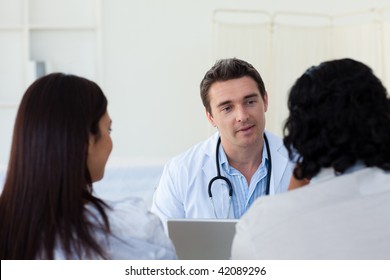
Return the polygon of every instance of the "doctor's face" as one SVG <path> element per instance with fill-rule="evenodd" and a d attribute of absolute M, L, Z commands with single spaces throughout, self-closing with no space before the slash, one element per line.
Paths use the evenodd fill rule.
<path fill-rule="evenodd" d="M 265 127 L 265 112 L 267 111 L 268 101 L 267 93 L 263 99 L 255 81 L 249 75 L 241 78 L 224 81 L 219 81 L 212 84 L 209 90 L 209 96 L 211 113 L 206 112 L 207 117 L 211 124 L 216 127 L 219 131 L 224 145 L 230 145 L 245 148 L 262 143 L 264 129 Z"/>

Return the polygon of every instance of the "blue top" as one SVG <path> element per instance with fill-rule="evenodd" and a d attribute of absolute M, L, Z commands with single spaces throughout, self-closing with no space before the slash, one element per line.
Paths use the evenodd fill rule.
<path fill-rule="evenodd" d="M 219 152 L 221 165 L 222 175 L 229 179 L 231 183 L 233 188 L 232 205 L 234 214 L 234 218 L 239 219 L 249 208 L 255 200 L 257 198 L 266 194 L 266 190 L 268 165 L 268 156 L 265 148 L 263 150 L 261 163 L 256 171 L 253 175 L 250 182 L 249 187 L 246 179 L 242 173 L 233 167 L 229 165 L 227 158 L 222 146 L 221 145 Z"/>

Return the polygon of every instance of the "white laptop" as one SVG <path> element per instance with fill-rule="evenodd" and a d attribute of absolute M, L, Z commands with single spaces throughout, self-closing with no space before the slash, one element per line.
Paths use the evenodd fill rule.
<path fill-rule="evenodd" d="M 168 219 L 167 224 L 168 234 L 174 245 L 179 259 L 186 260 L 210 260 L 215 259 L 219 260 L 230 259 L 232 241 L 235 234 L 235 226 L 238 219 Z"/>

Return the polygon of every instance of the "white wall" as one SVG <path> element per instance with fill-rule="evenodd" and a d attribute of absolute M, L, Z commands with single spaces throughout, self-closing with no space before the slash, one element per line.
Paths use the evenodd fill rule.
<path fill-rule="evenodd" d="M 104 80 L 102 84 L 110 102 L 110 110 L 113 120 L 114 156 L 128 156 L 169 157 L 202 140 L 214 131 L 206 120 L 199 95 L 199 83 L 204 74 L 214 62 L 211 58 L 212 38 L 211 20 L 213 11 L 218 8 L 266 10 L 271 13 L 279 11 L 314 12 L 328 14 L 348 12 L 383 5 L 390 1 L 327 0 L 329 1 L 249 0 L 232 1 L 224 0 L 167 0 L 161 1 L 145 0 L 139 1 L 117 0 L 105 0 L 103 4 L 103 26 Z"/>
<path fill-rule="evenodd" d="M 206 1 L 200 4 L 196 1 L 134 1 L 103 1 L 103 18 L 104 80 L 102 84 L 110 102 L 109 109 L 113 120 L 114 156 L 130 156 L 169 157 L 206 137 L 210 133 L 199 94 L 199 84 L 202 76 L 209 66 L 210 22 L 210 9 L 205 9 L 207 5 Z"/>
<path fill-rule="evenodd" d="M 109 111 L 113 120 L 113 136 L 114 144 L 113 157 L 127 157 L 168 158 L 182 151 L 211 134 L 214 130 L 207 122 L 199 94 L 199 84 L 204 74 L 214 62 L 211 55 L 212 47 L 212 16 L 215 8 L 264 10 L 273 13 L 278 11 L 313 12 L 328 14 L 336 14 L 381 6 L 390 5 L 390 1 L 368 0 L 247 0 L 101 0 L 101 11 L 101 59 L 102 72 L 97 82 L 101 85 L 109 100 Z M 5 145 L 0 147 L 3 151 L 8 149 L 10 133 L 3 133 L 0 137 Z M 2 119 L 0 125 L 10 127 L 9 122 Z M 2 155 L 1 160 L 6 158 Z"/>

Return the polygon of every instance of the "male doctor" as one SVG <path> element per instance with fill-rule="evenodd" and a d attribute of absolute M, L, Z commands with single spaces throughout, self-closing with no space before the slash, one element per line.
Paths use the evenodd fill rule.
<path fill-rule="evenodd" d="M 245 61 L 235 58 L 219 60 L 205 75 L 200 85 L 201 96 L 208 120 L 218 131 L 208 139 L 172 159 L 166 164 L 159 184 L 154 194 L 151 210 L 164 221 L 169 218 L 201 218 L 238 219 L 247 211 L 256 198 L 269 194 L 271 195 L 287 191 L 288 186 L 294 165 L 289 161 L 288 154 L 281 139 L 265 130 L 265 115 L 268 105 L 268 96 L 261 76 L 253 66 Z"/>

